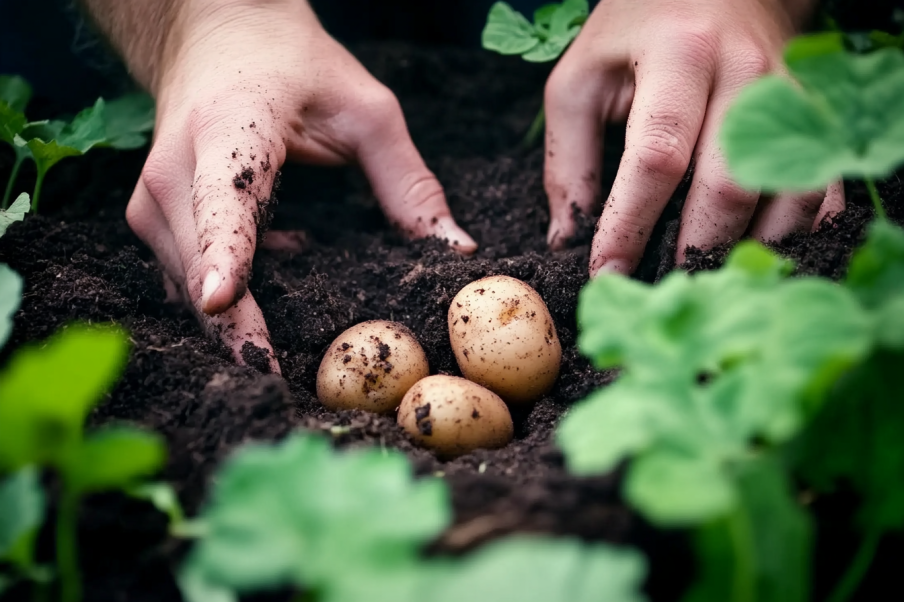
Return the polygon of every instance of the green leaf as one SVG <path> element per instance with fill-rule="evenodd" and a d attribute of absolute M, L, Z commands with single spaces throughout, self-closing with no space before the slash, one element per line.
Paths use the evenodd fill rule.
<path fill-rule="evenodd" d="M 65 459 L 65 464 L 62 469 L 68 486 L 78 494 L 119 489 L 125 489 L 139 479 L 150 476 L 161 468 L 165 461 L 166 453 L 165 444 L 159 435 L 132 428 L 122 427 L 108 427 L 90 434 L 73 454 Z"/>
<path fill-rule="evenodd" d="M 14 271 L 5 264 L 0 264 L 0 349 L 6 343 L 13 329 L 13 316 L 18 309 L 21 301 L 23 283 L 21 277 Z"/>
<path fill-rule="evenodd" d="M 0 376 L 0 470 L 15 470 L 28 464 L 62 466 L 77 449 L 82 440 L 83 423 L 90 409 L 99 403 L 119 377 L 125 365 L 128 350 L 127 337 L 121 330 L 114 328 L 94 328 L 82 325 L 74 325 L 56 334 L 44 343 L 23 347 L 15 353 Z"/>
<path fill-rule="evenodd" d="M 669 525 L 698 524 L 714 516 L 718 516 L 730 511 L 736 504 L 737 496 L 728 475 L 713 457 L 691 457 L 668 449 L 646 453 L 636 460 L 631 468 L 625 488 L 625 494 L 632 506 L 641 510 L 648 519 L 657 524 Z"/>
<path fill-rule="evenodd" d="M 805 54 L 792 49 L 793 60 L 787 67 L 800 86 L 778 75 L 766 76 L 745 88 L 727 113 L 721 132 L 722 146 L 732 173 L 741 185 L 771 191 L 818 189 L 843 176 L 881 178 L 889 175 L 904 159 L 904 53 L 894 49 L 885 49 L 864 56 L 843 52 Z"/>
<path fill-rule="evenodd" d="M 845 51 L 845 35 L 841 32 L 832 31 L 800 36 L 793 39 L 788 43 L 784 51 L 784 62 L 789 65 L 798 61 L 814 57 L 841 52 Z"/>
<path fill-rule="evenodd" d="M 30 209 L 31 204 L 29 195 L 26 193 L 21 193 L 8 209 L 4 210 L 0 209 L 0 237 L 3 236 L 10 225 L 15 222 L 23 220 L 25 215 Z M 0 346 L 4 341 L 0 336 Z"/>
<path fill-rule="evenodd" d="M 41 487 L 38 472 L 32 467 L 26 467 L 0 480 L 0 561 L 7 561 L 24 568 L 31 566 L 33 561 L 33 546 L 37 533 L 43 522 L 46 504 L 44 493 Z"/>
<path fill-rule="evenodd" d="M 0 103 L 4 103 L 9 106 L 12 110 L 20 113 L 24 112 L 32 96 L 32 89 L 26 80 L 18 76 L 4 75 L 0 75 Z"/>
<path fill-rule="evenodd" d="M 534 25 L 538 32 L 541 31 L 543 36 L 548 35 L 552 20 L 553 15 L 558 11 L 561 5 L 556 3 L 552 3 L 543 6 L 537 9 L 534 13 Z"/>
<path fill-rule="evenodd" d="M 126 95 L 106 103 L 104 112 L 105 130 L 105 140 L 99 145 L 124 150 L 136 149 L 144 146 L 148 140 L 147 133 L 153 131 L 155 120 L 155 107 L 154 100 L 145 93 L 135 93 Z"/>
<path fill-rule="evenodd" d="M 349 571 L 370 570 L 381 572 L 412 564 L 421 546 L 440 533 L 450 520 L 448 494 L 444 483 L 437 480 L 414 480 L 404 454 L 375 450 L 335 453 L 324 439 L 311 436 L 293 436 L 275 447 L 248 446 L 231 459 L 219 473 L 210 504 L 201 516 L 208 528 L 207 535 L 193 550 L 184 570 L 210 584 L 241 592 L 292 584 L 319 590 L 347 578 Z"/>
<path fill-rule="evenodd" d="M 634 551 L 603 545 L 588 546 L 577 541 L 523 536 L 510 538 L 487 545 L 448 568 L 446 573 L 428 581 L 420 591 L 421 596 L 412 598 L 411 602 L 424 599 L 423 592 L 428 590 L 430 602 L 599 602 L 642 602 L 646 598 L 641 592 L 646 570 L 644 558 Z"/>
<path fill-rule="evenodd" d="M 14 146 L 16 136 L 21 133 L 27 124 L 27 120 L 24 114 L 11 108 L 9 105 L 0 100 L 0 139 Z"/>
<path fill-rule="evenodd" d="M 697 578 L 683 599 L 684 602 L 710 602 L 716 600 L 748 600 L 752 602 L 805 602 L 809 600 L 810 566 L 812 543 L 812 527 L 809 517 L 795 502 L 781 467 L 772 458 L 758 458 L 739 465 L 733 477 L 739 496 L 739 504 L 732 514 L 723 516 L 698 528 L 694 535 L 697 563 Z"/>
<path fill-rule="evenodd" d="M 504 2 L 496 2 L 490 9 L 487 22 L 482 34 L 482 44 L 485 49 L 508 55 L 525 54 L 540 43 L 534 27 L 522 14 L 516 11 L 508 4 Z"/>
<path fill-rule="evenodd" d="M 728 475 L 732 465 L 750 454 L 753 440 L 770 446 L 789 441 L 816 410 L 827 392 L 849 368 L 869 353 L 875 325 L 851 292 L 833 282 L 814 278 L 785 278 L 791 266 L 756 243 L 739 244 L 721 270 L 692 275 L 674 272 L 653 287 L 616 275 L 600 276 L 587 285 L 578 299 L 579 349 L 601 368 L 622 367 L 619 379 L 575 406 L 563 419 L 555 436 L 571 471 L 582 475 L 611 471 L 624 459 L 635 458 L 628 470 L 626 493 L 630 501 L 647 517 L 661 524 L 689 524 L 724 514 L 738 500 Z M 698 484 L 681 490 L 683 482 Z"/>
<path fill-rule="evenodd" d="M 70 122 L 58 130 L 60 122 L 53 121 L 27 128 L 21 138 L 25 140 L 40 173 L 45 173 L 63 158 L 82 155 L 95 146 L 106 140 L 105 116 L 105 107 L 103 99 L 98 99 L 94 106 L 82 111 Z"/>
<path fill-rule="evenodd" d="M 880 343 L 891 348 L 900 349 L 904 348 L 904 230 L 886 220 L 878 220 L 870 223 L 866 242 L 853 253 L 845 283 L 846 287 L 853 291 L 860 301 L 874 315 L 876 334 Z"/>
<path fill-rule="evenodd" d="M 901 393 L 904 389 L 904 351 L 877 350 L 870 359 L 846 377 L 803 437 L 795 456 L 802 473 L 818 490 L 830 491 L 841 482 L 850 483 L 862 498 L 859 520 L 866 530 L 904 529 L 904 483 L 901 479 L 904 469 L 904 409 L 901 402 Z"/>

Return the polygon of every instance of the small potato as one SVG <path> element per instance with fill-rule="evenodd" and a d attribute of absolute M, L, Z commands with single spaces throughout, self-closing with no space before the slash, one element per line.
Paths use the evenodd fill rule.
<path fill-rule="evenodd" d="M 388 413 L 397 408 L 404 395 L 415 383 L 429 374 L 428 360 L 422 348 L 409 329 L 399 323 L 387 321 L 368 321 L 356 325 L 343 332 L 330 346 L 321 363 L 317 377 L 317 396 L 323 405 L 334 410 L 360 409 L 378 413 Z"/>
<path fill-rule="evenodd" d="M 561 360 L 561 346 L 549 311 L 540 295 L 526 283 L 508 276 L 491 276 L 468 284 L 452 300 L 448 316 L 451 345 L 462 373 L 465 377 L 495 392 L 509 404 L 529 404 L 538 400 L 553 387 L 559 372 Z"/>
<path fill-rule="evenodd" d="M 432 449 L 441 457 L 453 457 L 464 454 L 479 448 L 495 449 L 507 445 L 513 437 L 513 423 L 507 406 L 496 394 L 474 383 L 462 378 L 444 375 L 434 375 L 420 380 L 405 395 L 398 412 L 398 422 L 412 438 L 424 446 Z"/>

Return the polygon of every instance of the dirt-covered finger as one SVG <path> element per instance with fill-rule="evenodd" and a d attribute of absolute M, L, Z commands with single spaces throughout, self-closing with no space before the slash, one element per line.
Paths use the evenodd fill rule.
<path fill-rule="evenodd" d="M 373 115 L 366 130 L 362 132 L 356 146 L 359 161 L 388 219 L 408 236 L 414 238 L 433 236 L 446 240 L 453 249 L 464 254 L 474 253 L 478 245 L 455 221 L 448 206 L 442 186 L 426 165 L 412 142 L 398 102 L 389 90 L 385 90 L 371 98 Z"/>
<path fill-rule="evenodd" d="M 779 241 L 791 233 L 808 231 L 812 228 L 815 219 L 826 197 L 826 191 L 810 191 L 801 193 L 780 193 L 768 198 L 761 199 L 749 231 L 751 237 L 765 242 Z"/>
<path fill-rule="evenodd" d="M 265 373 L 281 373 L 280 367 L 270 342 L 270 337 L 263 315 L 252 294 L 247 293 L 235 305 L 215 316 L 201 315 L 200 319 L 211 336 L 218 337 L 232 352 L 236 362 L 242 365 L 249 365 Z"/>
<path fill-rule="evenodd" d="M 843 181 L 836 181 L 827 188 L 825 199 L 822 204 L 811 227 L 813 231 L 819 230 L 825 220 L 830 220 L 836 215 L 845 210 L 846 204 Z"/>

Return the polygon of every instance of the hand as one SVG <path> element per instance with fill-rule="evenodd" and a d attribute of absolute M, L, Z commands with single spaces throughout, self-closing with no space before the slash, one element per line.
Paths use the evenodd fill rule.
<path fill-rule="evenodd" d="M 153 146 L 127 210 L 127 221 L 139 237 L 149 245 L 163 265 L 170 289 L 192 305 L 203 323 L 230 347 L 241 364 L 241 347 L 248 341 L 270 352 L 272 370 L 279 371 L 261 311 L 247 287 L 252 258 L 259 240 L 276 171 L 288 159 L 326 165 L 360 162 L 388 218 L 411 237 L 437 236 L 449 240 L 452 247 L 465 254 L 475 251 L 476 243 L 453 221 L 439 182 L 425 165 L 410 139 L 398 101 L 388 89 L 376 81 L 348 52 L 324 32 L 305 1 L 293 0 L 262 2 L 187 0 L 181 5 L 151 87 L 157 101 L 157 121 Z"/>
<path fill-rule="evenodd" d="M 747 232 L 760 239 L 773 240 L 797 230 L 813 228 L 827 215 L 845 208 L 841 185 L 805 194 L 780 194 L 768 199 L 738 186 L 729 175 L 716 137 L 726 111 L 742 86 L 764 74 L 782 69 L 781 50 L 813 4 L 813 0 L 603 0 L 549 78 L 544 98 L 547 116 L 545 182 L 552 213 L 548 241 L 556 249 L 574 232 L 573 207 L 589 213 L 600 197 L 602 123 L 627 119 L 626 148 L 611 192 L 604 208 L 591 250 L 591 275 L 604 270 L 628 274 L 636 268 L 653 228 L 693 159 L 696 168 L 681 218 L 677 260 L 682 263 L 687 245 L 706 248 L 742 237 Z"/>

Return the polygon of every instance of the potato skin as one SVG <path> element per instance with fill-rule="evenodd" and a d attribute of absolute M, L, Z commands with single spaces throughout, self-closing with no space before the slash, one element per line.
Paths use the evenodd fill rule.
<path fill-rule="evenodd" d="M 464 376 L 496 393 L 508 403 L 514 405 L 534 403 L 551 390 L 558 376 L 562 354 L 561 345 L 551 316 L 543 300 L 535 290 L 520 280 L 506 276 L 491 276 L 468 284 L 453 299 L 447 316 L 451 343 L 458 364 Z"/>
<path fill-rule="evenodd" d="M 368 321 L 356 325 L 343 332 L 329 347 L 320 365 L 317 377 L 317 396 L 323 405 L 333 410 L 361 409 L 377 413 L 388 413 L 397 408 L 405 394 L 417 381 L 429 375 L 428 360 L 422 348 L 411 331 L 402 324 L 388 321 Z"/>
<path fill-rule="evenodd" d="M 480 448 L 493 449 L 504 447 L 512 440 L 514 432 L 512 419 L 507 407 L 500 397 L 488 390 L 463 378 L 444 375 L 434 375 L 421 380 L 411 387 L 400 405 L 397 420 L 407 433 L 420 444 L 435 451 L 438 456 L 446 458 L 458 456 Z"/>

